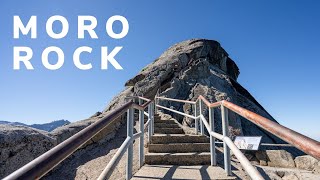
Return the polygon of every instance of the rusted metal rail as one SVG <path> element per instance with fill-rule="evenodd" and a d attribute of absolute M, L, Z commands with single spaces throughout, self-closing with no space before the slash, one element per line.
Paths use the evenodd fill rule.
<path fill-rule="evenodd" d="M 42 177 L 55 167 L 92 138 L 109 125 L 119 117 L 124 114 L 128 111 L 129 116 L 127 116 L 128 122 L 128 136 L 126 140 L 115 157 L 111 160 L 106 168 L 103 172 L 100 178 L 105 179 L 112 173 L 108 172 L 113 170 L 126 150 L 128 149 L 128 162 L 126 179 L 130 179 L 132 176 L 132 144 L 134 139 L 140 138 L 141 143 L 140 144 L 139 152 L 140 160 L 140 165 L 142 165 L 144 160 L 144 155 L 143 147 L 144 131 L 146 125 L 149 129 L 149 139 L 152 134 L 152 131 L 151 133 L 153 122 L 152 101 L 148 99 L 141 97 L 136 96 L 134 97 L 130 97 L 130 99 L 137 98 L 146 102 L 142 104 L 135 104 L 132 100 L 126 103 L 120 107 L 114 110 L 109 114 L 103 118 L 90 125 L 61 143 L 37 158 L 27 164 L 14 172 L 8 176 L 3 179 L 8 180 L 18 179 L 29 180 L 39 179 Z M 133 108 L 138 109 L 140 114 L 141 114 L 139 119 L 140 127 L 140 132 L 133 134 Z M 148 122 L 144 127 L 143 115 L 146 108 L 148 108 Z"/>
<path fill-rule="evenodd" d="M 238 159 L 250 177 L 254 179 L 263 179 L 259 172 L 254 168 L 237 147 L 236 147 L 228 136 L 228 110 L 230 110 L 241 116 L 265 130 L 285 141 L 293 146 L 310 155 L 320 160 L 320 143 L 310 138 L 292 130 L 273 121 L 261 116 L 257 114 L 225 100 L 213 103 L 211 103 L 206 99 L 200 95 L 195 102 L 182 100 L 163 97 L 155 97 L 159 100 L 164 100 L 177 102 L 186 103 L 194 105 L 194 115 L 190 115 L 179 111 L 173 110 L 167 107 L 164 107 L 156 103 L 156 107 L 160 108 L 191 118 L 195 119 L 195 132 L 198 133 L 199 131 L 199 125 L 200 127 L 200 132 L 202 135 L 204 134 L 203 129 L 206 128 L 210 135 L 210 143 L 211 161 L 211 165 L 216 165 L 215 152 L 215 138 L 223 141 L 224 147 L 224 162 L 225 170 L 228 175 L 231 175 L 230 150 L 231 149 Z M 221 107 L 221 111 L 223 134 L 221 134 L 214 132 L 214 108 L 218 108 L 216 107 Z M 203 106 L 202 108 L 202 103 L 206 105 L 209 109 L 209 119 L 210 125 L 202 114 Z M 200 125 L 198 121 L 198 120 L 200 120 Z"/>
<path fill-rule="evenodd" d="M 227 101 L 222 101 L 221 104 L 234 112 L 247 119 L 253 123 L 257 125 L 263 129 L 269 132 L 290 144 L 304 152 L 318 159 L 320 159 L 320 142 L 314 140 L 308 137 L 290 129 L 275 122 L 268 119 L 248 110 Z"/>

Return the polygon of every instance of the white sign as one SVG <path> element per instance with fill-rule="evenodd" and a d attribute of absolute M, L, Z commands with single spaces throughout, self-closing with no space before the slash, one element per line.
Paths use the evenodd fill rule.
<path fill-rule="evenodd" d="M 236 136 L 235 141 L 234 139 L 234 143 L 239 149 L 252 150 L 258 150 L 259 148 L 259 147 L 261 140 L 262 136 Z"/>

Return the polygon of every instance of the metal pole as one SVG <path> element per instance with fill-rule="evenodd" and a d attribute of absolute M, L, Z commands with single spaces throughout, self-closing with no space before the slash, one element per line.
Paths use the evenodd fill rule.
<path fill-rule="evenodd" d="M 152 101 L 151 106 L 151 133 L 153 136 L 154 132 L 154 107 L 155 109 L 154 104 Z"/>
<path fill-rule="evenodd" d="M 158 89 L 154 99 L 155 105 L 155 109 L 156 113 L 158 110 L 156 106 L 158 103 L 158 99 L 157 98 L 159 94 L 159 89 Z"/>
<path fill-rule="evenodd" d="M 126 174 L 126 178 L 127 180 L 131 179 L 132 175 L 132 171 L 133 157 L 133 141 L 131 141 L 128 147 L 128 149 L 127 154 L 128 152 L 127 159 Z M 131 138 L 133 138 L 133 125 L 134 115 L 133 113 L 134 111 L 132 107 L 130 107 L 127 112 L 127 136 Z"/>
<path fill-rule="evenodd" d="M 202 120 L 200 118 L 200 129 L 201 135 L 204 135 L 204 125 Z M 202 101 L 203 100 L 199 99 L 199 115 L 202 115 L 202 109 L 203 111 L 202 106 Z"/>
<path fill-rule="evenodd" d="M 197 108 L 197 104 L 198 103 L 194 104 L 194 114 L 196 118 L 195 119 L 195 133 L 198 134 L 198 125 L 199 127 L 198 122 L 197 116 L 198 116 Z"/>
<path fill-rule="evenodd" d="M 152 134 L 151 123 L 152 125 L 151 118 L 152 113 L 151 106 L 151 102 L 148 106 L 148 115 L 149 113 L 148 122 L 150 119 L 150 122 L 148 126 L 148 141 L 150 144 L 151 140 L 151 136 Z"/>
<path fill-rule="evenodd" d="M 139 126 L 141 134 L 139 142 L 139 166 L 142 167 L 144 163 L 144 110 L 139 110 Z M 143 104 L 142 103 L 142 101 L 140 98 L 139 100 L 139 105 Z"/>
<path fill-rule="evenodd" d="M 227 175 L 231 175 L 231 166 L 230 155 L 230 151 L 229 147 L 228 147 L 226 142 L 224 140 L 223 144 L 224 148 L 224 167 L 227 174 Z M 228 109 L 221 105 L 221 112 L 222 120 L 223 136 L 225 137 L 229 137 L 228 126 Z"/>
<path fill-rule="evenodd" d="M 210 136 L 210 145 L 211 161 L 211 166 L 215 166 L 216 164 L 216 159 L 215 144 L 215 139 L 211 134 Z M 210 130 L 214 132 L 214 108 L 209 108 L 209 116 L 210 126 Z"/>

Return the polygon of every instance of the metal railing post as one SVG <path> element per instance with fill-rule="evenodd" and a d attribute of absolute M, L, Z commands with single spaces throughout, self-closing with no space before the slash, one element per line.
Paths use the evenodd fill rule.
<path fill-rule="evenodd" d="M 139 128 L 141 133 L 139 145 L 139 166 L 142 167 L 144 163 L 144 110 L 139 110 Z M 142 101 L 140 98 L 139 100 L 139 105 L 143 104 L 142 103 Z"/>
<path fill-rule="evenodd" d="M 223 142 L 224 152 L 224 167 L 227 174 L 227 175 L 231 175 L 231 165 L 230 154 L 230 150 L 225 141 Z M 223 135 L 224 137 L 228 137 L 229 136 L 228 127 L 228 109 L 221 105 L 221 111 L 222 121 Z"/>
<path fill-rule="evenodd" d="M 198 125 L 199 127 L 198 122 L 200 120 L 197 119 L 198 115 L 197 108 L 197 103 L 195 103 L 194 106 L 194 114 L 196 118 L 195 119 L 195 133 L 198 134 Z"/>
<path fill-rule="evenodd" d="M 158 98 L 157 98 L 159 94 L 159 89 L 158 89 L 154 99 L 155 107 L 155 112 L 159 111 L 158 110 L 157 106 L 156 106 L 158 103 Z"/>
<path fill-rule="evenodd" d="M 155 111 L 154 113 L 155 106 L 154 108 L 154 104 L 152 101 L 151 106 L 151 133 L 153 136 L 154 132 L 154 115 Z"/>
<path fill-rule="evenodd" d="M 131 141 L 128 147 L 127 156 L 126 176 L 126 178 L 127 180 L 131 179 L 132 175 L 133 156 L 133 141 Z M 134 111 L 132 107 L 130 107 L 127 111 L 127 135 L 128 137 L 133 138 L 133 125 L 134 115 Z"/>
<path fill-rule="evenodd" d="M 216 164 L 216 158 L 215 143 L 215 139 L 211 134 L 210 136 L 210 145 L 211 161 L 211 166 L 215 166 Z M 210 130 L 214 132 L 214 108 L 210 107 L 209 110 L 209 116 L 210 126 Z"/>
<path fill-rule="evenodd" d="M 201 135 L 204 135 L 204 124 L 202 120 L 200 118 L 200 131 Z M 202 109 L 203 111 L 202 106 L 202 101 L 203 100 L 199 99 L 199 115 L 202 115 Z"/>
<path fill-rule="evenodd" d="M 148 112 L 149 116 L 148 117 L 148 122 L 150 119 L 150 122 L 148 126 L 148 141 L 150 144 L 151 140 L 152 131 L 151 127 L 152 129 L 151 125 L 152 127 L 151 123 L 152 125 L 151 118 L 152 113 L 151 104 L 149 104 L 148 107 Z"/>

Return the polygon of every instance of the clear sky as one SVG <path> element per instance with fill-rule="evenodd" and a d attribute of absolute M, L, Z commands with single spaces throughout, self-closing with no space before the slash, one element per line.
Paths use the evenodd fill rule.
<path fill-rule="evenodd" d="M 320 136 L 320 93 L 320 3 L 316 1 L 280 1 L 276 0 L 258 1 L 191 1 L 112 1 L 98 0 L 92 1 L 74 0 L 64 1 L 60 0 L 50 1 L 11 1 L 0 1 L 0 120 L 17 121 L 30 124 L 48 122 L 59 119 L 74 121 L 85 119 L 97 111 L 101 111 L 111 99 L 115 95 L 124 88 L 125 81 L 132 77 L 145 66 L 159 56 L 162 52 L 175 43 L 192 38 L 204 38 L 217 40 L 236 62 L 240 69 L 239 81 L 265 108 L 272 115 L 282 124 L 319 140 Z M 25 23 L 32 15 L 38 16 L 38 39 L 32 39 L 28 36 L 13 40 L 13 15 L 19 15 Z M 54 15 L 61 15 L 67 18 L 70 26 L 69 33 L 65 38 L 58 40 L 50 39 L 45 30 L 46 19 Z M 65 52 L 65 64 L 61 69 L 54 71 L 47 70 L 41 63 L 41 53 L 47 46 L 58 46 Z M 125 38 L 118 40 L 108 37 L 105 31 L 106 20 L 113 15 L 122 15 L 128 19 L 130 27 L 129 33 Z M 98 19 L 97 34 L 100 39 L 77 39 L 77 15 L 92 15 Z M 35 69 L 31 71 L 23 69 L 17 71 L 13 71 L 13 46 L 28 46 L 33 49 L 34 55 L 31 61 Z M 116 46 L 124 46 L 116 58 L 125 70 L 118 71 L 111 67 L 104 71 L 100 70 L 100 46 L 108 46 L 111 50 Z M 83 56 L 85 62 L 92 62 L 94 69 L 87 71 L 78 70 L 73 64 L 72 58 L 73 52 L 77 47 L 86 45 L 93 48 L 92 54 Z M 55 29 L 59 29 L 58 23 Z"/>

